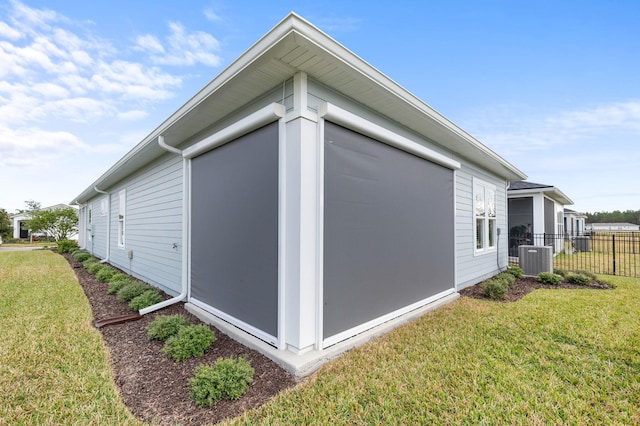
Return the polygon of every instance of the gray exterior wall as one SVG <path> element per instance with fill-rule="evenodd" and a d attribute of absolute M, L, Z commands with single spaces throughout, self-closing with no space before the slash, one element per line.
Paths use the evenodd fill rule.
<path fill-rule="evenodd" d="M 507 181 L 476 165 L 468 159 L 463 158 L 440 145 L 430 140 L 408 131 L 404 127 L 377 114 L 363 105 L 355 103 L 332 89 L 310 79 L 308 85 L 308 110 L 316 111 L 323 102 L 329 102 L 347 110 L 421 144 L 437 152 L 447 156 L 461 163 L 461 169 L 455 172 L 455 218 L 456 252 L 455 258 L 456 264 L 456 288 L 461 289 L 477 283 L 499 272 L 498 261 L 502 268 L 506 268 L 508 261 L 507 200 L 506 189 Z M 501 229 L 501 234 L 498 238 L 498 248 L 482 254 L 475 254 L 474 250 L 475 238 L 473 231 L 473 176 L 496 186 L 497 208 L 497 227 Z"/>

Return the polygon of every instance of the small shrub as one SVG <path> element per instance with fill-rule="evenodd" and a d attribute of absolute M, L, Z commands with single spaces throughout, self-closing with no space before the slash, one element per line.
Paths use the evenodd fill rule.
<path fill-rule="evenodd" d="M 590 277 L 579 273 L 575 273 L 567 275 L 566 280 L 570 283 L 580 285 L 587 285 L 591 283 L 592 281 Z"/>
<path fill-rule="evenodd" d="M 171 358 L 176 361 L 183 361 L 190 358 L 202 356 L 210 347 L 215 340 L 215 333 L 205 324 L 200 324 L 196 325 L 190 325 L 179 329 L 178 333 L 168 338 L 165 344 L 161 351 Z"/>
<path fill-rule="evenodd" d="M 95 275 L 102 269 L 106 267 L 106 265 L 100 263 L 96 261 L 97 262 L 92 263 L 87 269 L 88 272 L 94 275 Z"/>
<path fill-rule="evenodd" d="M 554 273 L 563 277 L 564 278 L 566 278 L 568 274 L 568 272 L 562 269 L 555 269 L 554 267 Z"/>
<path fill-rule="evenodd" d="M 589 278 L 591 282 L 593 282 L 597 281 L 597 275 L 590 271 L 586 270 L 577 270 L 576 269 L 575 274 L 578 274 L 583 275 Z"/>
<path fill-rule="evenodd" d="M 180 328 L 190 325 L 188 320 L 185 316 L 178 314 L 174 315 L 159 315 L 147 326 L 147 337 L 152 340 L 166 341 L 170 337 L 177 334 Z"/>
<path fill-rule="evenodd" d="M 129 279 L 130 278 L 129 275 L 123 273 L 117 272 L 109 278 L 108 282 L 116 281 L 121 280 L 125 278 Z"/>
<path fill-rule="evenodd" d="M 562 276 L 554 273 L 548 272 L 542 272 L 537 275 L 536 280 L 542 283 L 552 285 L 556 285 L 560 284 L 563 280 Z"/>
<path fill-rule="evenodd" d="M 79 250 L 81 251 L 76 251 L 71 254 L 71 257 L 75 260 L 79 262 L 83 262 L 88 259 L 92 257 L 89 253 Z"/>
<path fill-rule="evenodd" d="M 505 272 L 512 275 L 517 279 L 522 278 L 523 276 L 523 271 L 521 267 L 514 265 L 510 265 Z"/>
<path fill-rule="evenodd" d="M 249 361 L 244 358 L 220 358 L 212 365 L 201 365 L 196 368 L 194 377 L 191 380 L 191 386 L 190 397 L 199 405 L 209 407 L 215 405 L 221 398 L 236 400 L 247 391 L 248 386 L 253 380 L 254 374 L 254 370 Z"/>
<path fill-rule="evenodd" d="M 494 279 L 502 280 L 506 282 L 507 286 L 510 287 L 515 283 L 516 278 L 515 276 L 511 274 L 506 272 L 502 272 L 494 277 Z"/>
<path fill-rule="evenodd" d="M 89 258 L 82 262 L 84 268 L 88 270 L 90 266 L 96 263 L 98 263 L 98 261 L 96 258 L 92 257 Z"/>
<path fill-rule="evenodd" d="M 58 253 L 68 253 L 72 250 L 78 247 L 78 245 L 76 241 L 66 239 L 62 239 L 62 240 L 57 241 L 57 249 Z"/>
<path fill-rule="evenodd" d="M 130 302 L 134 298 L 140 295 L 150 288 L 148 285 L 138 281 L 133 281 L 119 289 L 116 294 L 118 300 L 125 302 Z"/>
<path fill-rule="evenodd" d="M 135 297 L 129 302 L 129 306 L 131 310 L 136 311 L 151 306 L 160 302 L 163 300 L 162 296 L 157 289 L 148 289 L 140 295 Z"/>
<path fill-rule="evenodd" d="M 105 266 L 105 267 L 99 270 L 95 275 L 99 282 L 108 282 L 111 277 L 117 273 L 117 270 L 109 266 Z"/>
<path fill-rule="evenodd" d="M 116 280 L 111 280 L 108 285 L 107 294 L 113 294 L 111 295 L 118 293 L 119 290 L 125 286 L 130 284 L 134 281 L 132 279 L 126 276 Z"/>
<path fill-rule="evenodd" d="M 503 299 L 508 290 L 508 285 L 506 281 L 499 279 L 489 279 L 483 283 L 482 287 L 486 296 L 496 300 Z"/>

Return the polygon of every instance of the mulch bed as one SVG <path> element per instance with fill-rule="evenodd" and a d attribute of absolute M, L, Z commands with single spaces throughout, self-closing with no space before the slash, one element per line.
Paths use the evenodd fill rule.
<path fill-rule="evenodd" d="M 252 408 L 260 406 L 281 391 L 296 384 L 295 378 L 275 363 L 260 353 L 244 346 L 213 327 L 217 339 L 212 347 L 204 356 L 180 362 L 173 361 L 161 352 L 162 342 L 149 340 L 146 335 L 146 327 L 158 315 L 182 314 L 195 324 L 202 322 L 184 309 L 184 303 L 178 303 L 147 315 L 136 321 L 107 326 L 99 329 L 109 352 L 114 378 L 124 402 L 133 414 L 141 420 L 162 425 L 196 425 L 216 423 L 226 418 L 235 417 Z M 255 371 L 254 379 L 245 395 L 236 401 L 222 400 L 210 408 L 204 408 L 195 404 L 189 397 L 189 380 L 194 374 L 194 368 L 201 364 L 212 364 L 218 357 L 243 356 L 249 360 Z M 107 284 L 100 282 L 67 254 L 63 254 L 73 268 L 92 308 L 94 320 L 132 313 L 127 304 L 119 301 L 114 295 L 107 294 Z"/>
<path fill-rule="evenodd" d="M 516 280 L 505 295 L 503 299 L 499 300 L 491 299 L 485 295 L 481 283 L 468 287 L 459 291 L 460 295 L 478 299 L 491 300 L 499 302 L 514 302 L 519 300 L 531 292 L 537 289 L 613 289 L 611 285 L 600 282 L 594 282 L 588 285 L 579 285 L 563 282 L 557 285 L 551 285 L 540 283 L 533 277 L 524 277 Z"/>

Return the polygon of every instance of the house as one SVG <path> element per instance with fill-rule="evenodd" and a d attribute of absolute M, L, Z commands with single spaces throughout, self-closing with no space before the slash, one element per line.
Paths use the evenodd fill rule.
<path fill-rule="evenodd" d="M 610 232 L 625 232 L 640 231 L 640 226 L 636 224 L 628 223 L 592 223 L 586 225 L 586 229 L 591 232 L 603 231 Z"/>
<path fill-rule="evenodd" d="M 23 212 L 9 215 L 9 217 L 12 222 L 13 230 L 13 239 L 28 239 L 32 236 L 28 227 L 28 222 L 32 217 L 30 212 Z M 40 209 L 46 211 L 73 207 L 66 204 L 58 204 L 51 206 Z M 33 235 L 36 236 L 40 236 L 44 234 Z M 74 238 L 78 236 L 72 236 Z"/>
<path fill-rule="evenodd" d="M 564 229 L 565 235 L 570 236 L 581 236 L 585 233 L 586 220 L 587 216 L 586 215 L 567 208 L 564 208 Z"/>
<path fill-rule="evenodd" d="M 506 183 L 526 178 L 523 173 L 440 114 L 301 17 L 291 13 L 73 200 L 81 209 L 80 244 L 95 255 L 176 297 L 166 303 L 184 300 L 188 309 L 302 376 L 364 338 L 457 297 L 457 291 L 493 275 L 507 266 L 507 218 Z M 142 315 L 158 307 L 141 310 Z"/>
<path fill-rule="evenodd" d="M 517 256 L 517 246 L 522 245 L 535 245 L 539 246 L 552 245 L 556 254 L 561 252 L 564 248 L 564 205 L 573 205 L 573 201 L 555 186 L 524 181 L 515 181 L 510 183 L 507 193 L 508 205 L 509 252 L 511 256 Z"/>

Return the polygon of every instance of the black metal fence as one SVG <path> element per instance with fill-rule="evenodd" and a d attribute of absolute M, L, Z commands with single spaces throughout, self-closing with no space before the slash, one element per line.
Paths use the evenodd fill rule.
<path fill-rule="evenodd" d="M 598 274 L 603 274 L 633 277 L 640 277 L 640 232 L 607 232 L 602 231 L 576 235 L 554 234 L 515 234 L 509 235 L 509 255 L 514 261 L 518 256 L 518 247 L 522 245 L 552 246 L 554 255 L 554 269 L 561 269 L 569 271 L 580 270 L 588 270 Z"/>

